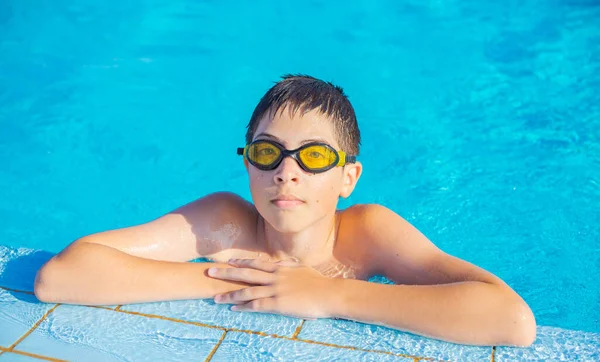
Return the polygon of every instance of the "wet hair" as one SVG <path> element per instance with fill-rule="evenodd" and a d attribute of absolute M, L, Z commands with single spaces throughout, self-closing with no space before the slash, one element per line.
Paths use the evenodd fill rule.
<path fill-rule="evenodd" d="M 358 155 L 360 144 L 360 134 L 354 110 L 348 98 L 342 88 L 331 83 L 323 81 L 307 75 L 284 75 L 282 79 L 266 92 L 257 105 L 247 126 L 246 143 L 252 142 L 255 133 L 261 119 L 269 112 L 276 113 L 281 109 L 287 107 L 294 113 L 298 111 L 305 113 L 317 108 L 324 115 L 333 123 L 335 136 L 343 151 L 350 155 Z"/>

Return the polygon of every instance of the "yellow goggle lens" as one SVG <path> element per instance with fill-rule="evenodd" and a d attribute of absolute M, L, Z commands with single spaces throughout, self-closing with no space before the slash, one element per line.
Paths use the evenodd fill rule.
<path fill-rule="evenodd" d="M 299 157 L 305 165 L 309 168 L 317 169 L 324 168 L 331 165 L 336 162 L 336 154 L 331 150 L 324 146 L 318 145 L 315 145 L 307 147 L 299 152 Z"/>
<path fill-rule="evenodd" d="M 269 143 L 264 143 L 260 142 L 251 145 L 247 151 L 247 155 L 252 161 L 262 165 L 268 165 L 274 162 L 278 158 L 280 154 L 280 150 L 275 146 Z"/>

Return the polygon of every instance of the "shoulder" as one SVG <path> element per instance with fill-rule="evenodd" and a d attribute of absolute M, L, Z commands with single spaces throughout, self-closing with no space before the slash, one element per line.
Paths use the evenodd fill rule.
<path fill-rule="evenodd" d="M 343 219 L 348 222 L 346 224 L 353 228 L 353 232 L 361 235 L 362 236 L 373 236 L 380 233 L 381 229 L 384 228 L 388 230 L 398 226 L 406 226 L 407 222 L 399 215 L 390 209 L 380 204 L 357 204 L 343 211 Z"/>
<path fill-rule="evenodd" d="M 253 204 L 247 201 L 237 194 L 229 192 L 215 192 L 197 199 L 173 211 L 173 213 L 184 213 L 192 222 L 197 218 L 204 220 L 207 216 L 231 218 L 241 218 L 241 220 L 256 218 L 256 210 Z"/>
<path fill-rule="evenodd" d="M 370 247 L 387 248 L 391 243 L 398 244 L 399 241 L 407 240 L 406 236 L 413 235 L 419 233 L 411 224 L 398 214 L 392 210 L 380 204 L 359 204 L 346 209 L 343 217 L 345 228 L 351 229 L 353 235 L 354 235 L 370 245 Z"/>
<path fill-rule="evenodd" d="M 435 252 L 436 247 L 415 227 L 394 211 L 380 204 L 360 204 L 351 207 L 343 211 L 342 223 L 343 231 L 352 246 L 356 250 L 360 249 L 364 256 L 364 263 L 370 266 L 373 274 L 388 274 L 389 265 L 411 264 L 419 254 Z"/>
<path fill-rule="evenodd" d="M 374 274 L 383 275 L 400 284 L 418 285 L 451 283 L 465 281 L 480 281 L 488 283 L 503 284 L 500 279 L 488 272 L 466 261 L 445 253 L 439 248 L 414 226 L 393 211 L 381 205 L 359 205 L 348 209 L 348 219 L 353 221 L 346 223 L 353 232 L 354 245 L 359 245 L 369 257 L 366 261 L 370 267 L 370 271 Z"/>
<path fill-rule="evenodd" d="M 241 246 L 254 241 L 256 232 L 256 225 L 258 218 L 258 213 L 254 205 L 238 195 L 230 192 L 215 192 L 195 200 L 169 213 L 176 214 L 185 218 L 192 231 L 197 237 L 200 254 L 205 255 L 213 254 L 214 252 Z"/>
<path fill-rule="evenodd" d="M 390 251 L 389 243 L 398 241 L 397 238 L 390 235 L 396 228 L 401 227 L 399 220 L 403 220 L 399 215 L 382 205 L 376 204 L 358 204 L 340 211 L 339 237 L 341 242 L 339 251 L 354 261 L 359 263 L 364 270 L 369 274 L 376 274 L 380 272 L 376 267 L 381 261 L 381 255 L 387 251 Z"/>

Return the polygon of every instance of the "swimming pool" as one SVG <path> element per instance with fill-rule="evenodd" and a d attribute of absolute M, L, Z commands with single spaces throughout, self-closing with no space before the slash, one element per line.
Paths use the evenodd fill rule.
<path fill-rule="evenodd" d="M 260 1 L 235 4 L 193 0 L 108 2 L 100 6 L 95 1 L 7 1 L 0 3 L 0 245 L 57 252 L 74 239 L 93 232 L 143 222 L 214 190 L 230 190 L 250 199 L 245 172 L 234 150 L 244 142 L 244 128 L 256 103 L 265 90 L 284 73 L 306 73 L 341 84 L 354 103 L 363 137 L 360 159 L 366 169 L 353 196 L 339 205 L 378 201 L 399 213 L 446 251 L 481 266 L 505 280 L 530 304 L 540 325 L 600 334 L 600 212 L 600 36 L 600 6 L 597 1 L 510 1 L 482 4 L 476 1 L 393 1 L 344 3 L 335 1 L 309 1 L 303 5 Z M 201 155 L 204 148 L 223 150 L 224 158 L 218 168 Z"/>

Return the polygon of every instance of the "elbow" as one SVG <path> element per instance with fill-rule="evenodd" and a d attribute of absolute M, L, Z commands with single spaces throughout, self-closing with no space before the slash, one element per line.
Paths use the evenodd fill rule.
<path fill-rule="evenodd" d="M 59 302 L 58 298 L 59 292 L 55 286 L 57 283 L 58 274 L 57 270 L 59 266 L 55 260 L 51 259 L 37 272 L 34 283 L 34 294 L 39 301 L 46 303 L 55 303 Z"/>
<path fill-rule="evenodd" d="M 510 328 L 508 328 L 509 336 L 507 344 L 517 347 L 529 347 L 536 341 L 536 321 L 532 311 L 524 301 L 519 301 L 513 311 L 512 321 Z"/>
<path fill-rule="evenodd" d="M 86 242 L 76 241 L 66 249 L 49 260 L 38 270 L 34 282 L 34 294 L 39 301 L 47 303 L 58 303 L 67 302 L 71 296 L 75 287 L 72 282 L 76 279 L 75 275 L 81 276 L 81 270 L 76 270 L 78 265 L 85 265 L 89 260 L 85 258 L 86 252 L 85 248 Z"/>

